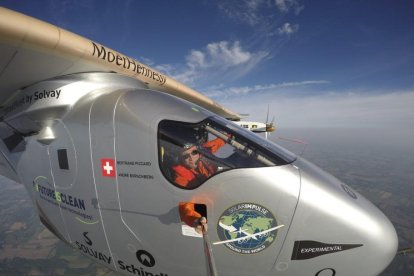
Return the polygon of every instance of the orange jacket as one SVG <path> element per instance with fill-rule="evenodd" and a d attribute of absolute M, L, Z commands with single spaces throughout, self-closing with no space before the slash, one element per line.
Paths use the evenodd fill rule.
<path fill-rule="evenodd" d="M 200 159 L 197 164 L 197 169 L 190 169 L 182 165 L 177 165 L 172 168 L 175 175 L 174 182 L 179 185 L 183 187 L 195 187 L 206 179 L 214 173 L 214 167 L 207 165 L 203 162 Z"/>
<path fill-rule="evenodd" d="M 214 153 L 218 151 L 221 147 L 225 145 L 225 141 L 219 138 L 216 138 L 216 139 L 209 141 L 204 144 L 203 145 L 204 148 L 209 148 L 211 153 Z"/>
<path fill-rule="evenodd" d="M 193 180 L 194 181 L 200 179 L 200 177 L 205 178 L 211 176 L 214 172 L 214 167 L 206 165 L 200 160 L 197 166 L 197 170 L 187 168 L 181 165 L 177 165 L 172 168 L 175 173 L 175 183 L 181 186 L 186 187 L 191 186 Z M 195 203 L 187 202 L 179 202 L 179 212 L 181 220 L 191 227 L 195 226 L 195 221 L 201 218 L 201 214 L 195 211 Z M 203 144 L 203 148 L 209 148 L 212 153 L 214 153 L 220 149 L 225 143 L 222 139 L 218 138 Z"/>
<path fill-rule="evenodd" d="M 179 205 L 179 212 L 181 220 L 181 221 L 185 222 L 188 226 L 192 227 L 196 226 L 194 224 L 194 222 L 203 216 L 196 211 L 195 210 L 195 205 L 194 203 L 186 202 L 180 202 Z"/>
<path fill-rule="evenodd" d="M 207 164 L 200 160 L 199 160 L 197 164 L 197 169 L 190 169 L 182 165 L 177 165 L 172 167 L 174 174 L 174 182 L 179 185 L 183 187 L 193 187 L 200 183 L 206 179 L 213 174 L 214 174 L 215 170 L 214 166 Z M 213 153 L 219 150 L 225 143 L 222 139 L 218 138 L 215 139 L 203 144 L 203 147 L 209 149 Z"/>

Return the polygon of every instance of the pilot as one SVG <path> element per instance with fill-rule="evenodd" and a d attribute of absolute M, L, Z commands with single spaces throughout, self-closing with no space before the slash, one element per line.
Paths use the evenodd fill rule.
<path fill-rule="evenodd" d="M 176 184 L 182 187 L 189 188 L 196 187 L 216 172 L 216 167 L 205 159 L 199 151 L 196 145 L 188 143 L 183 146 L 180 155 L 181 164 L 171 167 L 174 174 L 173 179 Z M 205 233 L 207 230 L 207 219 L 195 210 L 195 204 L 188 202 L 181 202 L 179 205 L 179 211 L 181 220 L 191 227 L 193 226 L 198 233 Z M 201 147 L 213 153 L 217 152 L 225 143 L 222 139 L 217 138 L 203 144 Z"/>
<path fill-rule="evenodd" d="M 188 143 L 183 146 L 180 156 L 181 163 L 172 167 L 173 174 L 173 181 L 178 185 L 185 188 L 191 188 L 196 187 L 200 184 L 205 180 L 215 173 L 216 169 L 214 165 L 212 164 L 201 155 L 196 145 L 194 144 Z M 202 148 L 208 150 L 212 153 L 217 152 L 225 143 L 222 139 L 218 138 L 207 142 L 202 145 Z"/>

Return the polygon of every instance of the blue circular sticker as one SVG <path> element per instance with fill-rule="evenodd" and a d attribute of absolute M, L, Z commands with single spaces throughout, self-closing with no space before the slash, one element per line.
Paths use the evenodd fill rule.
<path fill-rule="evenodd" d="M 239 203 L 229 208 L 220 216 L 217 227 L 218 236 L 221 241 L 220 244 L 223 244 L 232 251 L 243 254 L 252 254 L 260 252 L 270 246 L 276 238 L 278 229 L 283 226 L 277 226 L 277 222 L 273 214 L 266 208 L 258 204 L 252 203 Z"/>

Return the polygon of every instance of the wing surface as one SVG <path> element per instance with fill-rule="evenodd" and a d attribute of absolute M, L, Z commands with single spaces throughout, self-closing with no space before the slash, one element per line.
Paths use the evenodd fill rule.
<path fill-rule="evenodd" d="M 104 46 L 85 38 L 53 25 L 5 8 L 0 6 L 0 104 L 4 105 L 10 98 L 15 91 L 40 81 L 63 75 L 84 72 L 114 72 L 130 76 L 142 81 L 151 89 L 162 91 L 187 100 L 203 107 L 223 117 L 233 120 L 239 120 L 240 116 L 198 92 L 171 78 L 133 59 Z"/>

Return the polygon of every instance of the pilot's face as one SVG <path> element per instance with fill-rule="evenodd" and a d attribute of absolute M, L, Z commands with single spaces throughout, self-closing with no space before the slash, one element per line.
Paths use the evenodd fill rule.
<path fill-rule="evenodd" d="M 191 169 L 195 169 L 197 166 L 197 162 L 200 156 L 200 155 L 196 147 L 197 146 L 192 146 L 192 147 L 184 151 L 181 155 L 182 161 L 183 159 L 183 164 L 187 167 Z"/>

